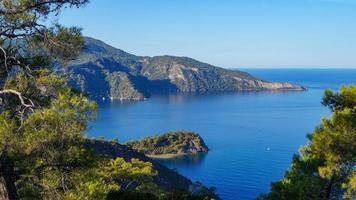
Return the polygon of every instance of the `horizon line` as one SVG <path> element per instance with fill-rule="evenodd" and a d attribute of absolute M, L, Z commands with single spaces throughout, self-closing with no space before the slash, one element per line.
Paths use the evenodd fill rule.
<path fill-rule="evenodd" d="M 222 68 L 231 69 L 335 69 L 339 70 L 348 69 L 356 70 L 356 67 L 340 66 L 341 67 L 333 66 L 282 66 L 261 66 L 253 67 L 243 66 L 241 67 L 224 67 Z"/>

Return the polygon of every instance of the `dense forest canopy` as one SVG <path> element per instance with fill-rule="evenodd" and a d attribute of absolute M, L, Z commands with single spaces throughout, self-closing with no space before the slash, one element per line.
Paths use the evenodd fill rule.
<path fill-rule="evenodd" d="M 169 194 L 163 191 L 153 183 L 153 177 L 157 175 L 157 171 L 153 169 L 152 163 L 134 159 L 127 161 L 120 157 L 113 159 L 101 155 L 95 154 L 93 150 L 85 147 L 86 139 L 84 135 L 88 122 L 95 119 L 95 115 L 97 108 L 96 104 L 80 93 L 70 88 L 63 77 L 57 75 L 53 70 L 54 66 L 59 64 L 64 66 L 81 52 L 84 42 L 80 28 L 74 27 L 64 27 L 58 24 L 48 25 L 48 19 L 59 14 L 64 7 L 81 7 L 88 3 L 88 0 L 0 0 L 0 148 L 0 199 L 8 200 L 19 199 L 120 199 L 141 196 L 147 196 L 153 199 L 167 199 Z M 186 199 L 191 198 L 187 192 L 177 193 L 173 198 L 179 198 L 179 194 Z M 122 190 L 130 190 L 130 193 L 123 193 Z"/>
<path fill-rule="evenodd" d="M 140 140 L 131 141 L 124 143 L 128 146 L 138 151 L 149 155 L 172 154 L 187 154 L 203 152 L 207 152 L 208 148 L 203 140 L 197 133 L 184 131 L 177 131 L 175 132 L 168 132 L 160 135 L 149 137 L 144 138 Z"/>
<path fill-rule="evenodd" d="M 0 199 L 10 200 L 23 199 L 124 199 L 128 198 L 165 199 L 201 199 L 206 198 L 193 196 L 185 191 L 175 191 L 170 193 L 159 188 L 153 181 L 158 172 L 153 168 L 152 163 L 134 159 L 126 161 L 122 158 L 111 158 L 97 154 L 91 149 L 85 147 L 86 139 L 84 135 L 88 122 L 95 119 L 97 106 L 84 95 L 68 86 L 65 79 L 54 72 L 53 67 L 59 64 L 64 66 L 78 55 L 82 49 L 84 41 L 79 27 L 64 27 L 58 24 L 48 25 L 47 20 L 52 16 L 57 16 L 64 7 L 80 7 L 87 4 L 89 0 L 0 0 L 0 172 Z M 268 199 L 356 199 L 356 86 L 341 87 L 338 93 L 326 90 L 322 103 L 331 109 L 332 115 L 330 119 L 324 118 L 319 126 L 308 137 L 309 143 L 300 150 L 300 155 L 294 156 L 290 169 L 286 173 L 283 179 L 272 184 L 271 192 L 258 198 Z M 173 145 L 168 151 L 175 152 L 177 145 Z"/>

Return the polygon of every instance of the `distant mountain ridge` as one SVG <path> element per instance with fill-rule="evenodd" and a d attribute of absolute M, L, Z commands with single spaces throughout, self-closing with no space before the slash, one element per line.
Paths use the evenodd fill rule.
<path fill-rule="evenodd" d="M 254 77 L 247 73 L 235 70 L 230 70 L 217 67 L 186 57 L 164 56 L 147 57 L 143 56 L 136 56 L 115 48 L 103 42 L 89 37 L 85 37 L 85 46 L 83 51 L 78 58 L 69 64 L 69 67 L 63 70 L 68 76 L 70 84 L 76 88 L 86 93 L 93 98 L 105 98 L 125 100 L 141 100 L 147 98 L 156 93 L 195 92 L 239 91 L 250 90 L 305 90 L 300 86 L 287 83 L 273 83 L 261 80 Z"/>

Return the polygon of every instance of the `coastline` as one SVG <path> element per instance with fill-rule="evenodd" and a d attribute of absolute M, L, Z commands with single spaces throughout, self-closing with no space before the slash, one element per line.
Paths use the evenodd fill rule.
<path fill-rule="evenodd" d="M 179 153 L 175 154 L 156 154 L 158 155 L 150 154 L 146 154 L 144 155 L 150 158 L 166 159 L 174 158 L 177 157 L 186 155 L 190 155 L 187 153 Z"/>

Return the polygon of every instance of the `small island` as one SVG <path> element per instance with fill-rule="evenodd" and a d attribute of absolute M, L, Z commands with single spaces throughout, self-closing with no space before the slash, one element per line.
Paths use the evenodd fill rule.
<path fill-rule="evenodd" d="M 170 158 L 182 155 L 194 154 L 206 152 L 209 150 L 202 138 L 196 133 L 192 132 L 180 131 L 175 132 L 168 132 L 160 135 L 149 137 L 144 138 L 140 140 L 130 141 L 124 144 L 130 147 L 145 154 L 146 156 L 154 158 Z"/>

